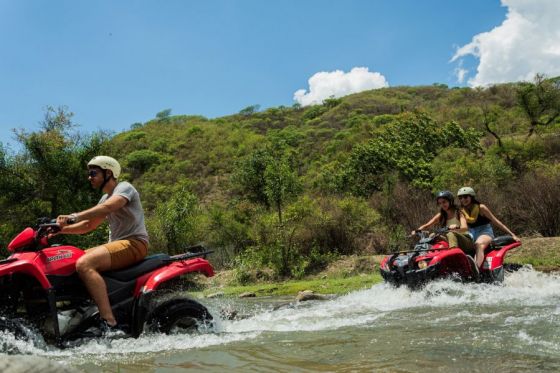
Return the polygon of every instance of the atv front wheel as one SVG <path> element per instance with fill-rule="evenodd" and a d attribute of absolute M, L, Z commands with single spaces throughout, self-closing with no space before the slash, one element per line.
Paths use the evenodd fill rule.
<path fill-rule="evenodd" d="M 213 318 L 206 308 L 199 303 L 191 299 L 185 298 L 176 298 L 167 301 L 161 304 L 152 312 L 148 324 L 150 329 L 154 331 L 167 334 L 186 333 L 196 333 L 201 331 L 202 329 L 211 327 Z"/>

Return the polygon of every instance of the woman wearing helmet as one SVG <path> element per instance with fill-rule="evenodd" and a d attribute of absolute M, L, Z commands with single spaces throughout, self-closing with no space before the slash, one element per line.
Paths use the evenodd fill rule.
<path fill-rule="evenodd" d="M 440 212 L 433 216 L 429 221 L 412 232 L 413 235 L 416 231 L 421 231 L 438 224 L 442 227 L 446 227 L 450 230 L 446 235 L 447 240 L 450 248 L 454 247 L 458 247 L 469 254 L 474 254 L 474 248 L 472 240 L 467 234 L 467 223 L 464 216 L 459 211 L 459 210 L 455 204 L 453 194 L 449 191 L 439 191 L 436 196 L 436 202 L 440 208 Z"/>
<path fill-rule="evenodd" d="M 515 241 L 520 241 L 516 235 L 499 220 L 495 217 L 487 206 L 477 201 L 474 189 L 470 187 L 461 187 L 457 194 L 462 208 L 461 213 L 465 216 L 468 227 L 469 233 L 475 243 L 476 254 L 475 259 L 478 268 L 481 268 L 484 258 L 484 251 L 491 242 L 494 237 L 494 233 L 490 223 L 492 223 L 505 232 L 512 236 Z"/>
<path fill-rule="evenodd" d="M 57 217 L 57 222 L 62 228 L 60 233 L 67 234 L 83 234 L 95 230 L 106 218 L 109 224 L 109 243 L 89 249 L 76 263 L 76 269 L 98 307 L 101 320 L 100 329 L 105 332 L 115 327 L 117 322 L 113 314 L 109 300 L 105 283 L 99 272 L 123 268 L 131 265 L 143 259 L 147 255 L 148 241 L 148 236 L 144 220 L 144 215 L 138 192 L 129 182 L 117 182 L 121 172 L 120 164 L 113 158 L 106 156 L 96 156 L 88 164 L 88 178 L 93 188 L 99 189 L 105 193 L 96 206 L 86 210 L 68 215 L 61 215 Z"/>

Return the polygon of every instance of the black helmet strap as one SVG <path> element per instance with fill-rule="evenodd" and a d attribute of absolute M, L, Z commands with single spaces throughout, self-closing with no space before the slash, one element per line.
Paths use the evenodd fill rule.
<path fill-rule="evenodd" d="M 101 186 L 100 185 L 100 190 L 103 191 L 104 187 L 106 184 L 110 179 L 110 177 L 107 177 L 107 171 L 106 169 L 102 169 L 103 177 L 104 180 Z"/>

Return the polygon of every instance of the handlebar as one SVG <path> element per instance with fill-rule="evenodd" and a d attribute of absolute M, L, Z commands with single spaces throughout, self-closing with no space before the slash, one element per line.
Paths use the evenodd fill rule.
<path fill-rule="evenodd" d="M 421 239 L 428 238 L 432 233 L 436 235 L 440 235 L 448 233 L 451 230 L 447 227 L 443 227 L 441 228 L 430 230 L 424 230 L 420 231 L 416 230 L 414 231 L 415 235 Z"/>
<path fill-rule="evenodd" d="M 58 233 L 61 229 L 60 225 L 58 224 L 56 219 L 52 219 L 47 217 L 43 217 L 38 219 L 37 230 L 37 237 L 40 238 L 44 237 L 51 233 Z M 68 224 L 74 224 L 76 221 L 72 218 L 67 219 Z"/>

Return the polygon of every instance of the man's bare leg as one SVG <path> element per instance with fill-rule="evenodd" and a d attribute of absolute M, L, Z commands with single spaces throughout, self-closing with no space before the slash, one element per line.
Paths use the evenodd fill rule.
<path fill-rule="evenodd" d="M 88 250 L 83 256 L 79 258 L 76 264 L 76 269 L 79 275 L 98 307 L 101 318 L 107 321 L 110 326 L 116 325 L 116 320 L 113 314 L 109 300 L 105 282 L 99 272 L 106 271 L 111 268 L 111 259 L 110 254 L 105 246 L 99 246 Z"/>

